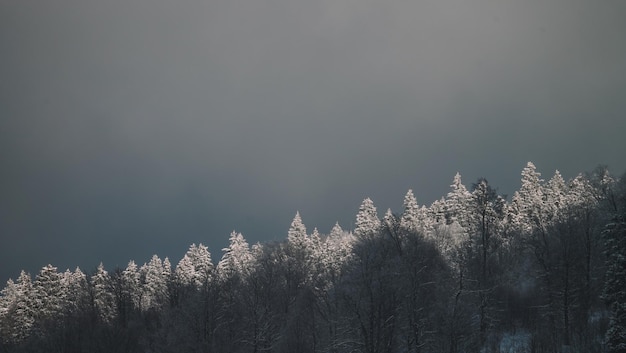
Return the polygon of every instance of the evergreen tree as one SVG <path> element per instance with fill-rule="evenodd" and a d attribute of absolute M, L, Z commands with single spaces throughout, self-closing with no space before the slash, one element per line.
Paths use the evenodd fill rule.
<path fill-rule="evenodd" d="M 562 214 L 568 203 L 568 188 L 565 181 L 559 171 L 556 169 L 554 176 L 547 182 L 545 196 L 546 211 L 550 219 L 558 218 Z"/>
<path fill-rule="evenodd" d="M 251 269 L 253 259 L 249 245 L 241 233 L 233 231 L 230 235 L 229 242 L 229 247 L 222 249 L 224 253 L 217 266 L 217 272 L 222 280 L 226 280 L 235 276 L 247 277 Z"/>
<path fill-rule="evenodd" d="M 404 198 L 403 206 L 404 208 L 400 221 L 400 227 L 404 230 L 408 232 L 416 232 L 418 229 L 420 221 L 420 208 L 414 195 L 412 190 L 409 189 Z"/>
<path fill-rule="evenodd" d="M 153 255 L 149 263 L 142 266 L 141 272 L 144 274 L 144 279 L 142 287 L 141 307 L 144 311 L 153 309 L 158 310 L 169 301 L 167 283 L 168 281 L 164 267 L 162 262 L 157 255 Z"/>
<path fill-rule="evenodd" d="M 288 231 L 287 242 L 292 246 L 300 251 L 304 251 L 305 252 L 310 251 L 310 240 L 307 235 L 305 226 L 298 211 L 296 213 Z"/>
<path fill-rule="evenodd" d="M 462 182 L 461 175 L 457 172 L 450 187 L 451 189 L 443 201 L 443 205 L 440 203 L 433 203 L 439 207 L 444 207 L 446 223 L 439 222 L 439 227 L 435 237 L 435 241 L 440 244 L 440 250 L 452 258 L 456 268 L 460 271 L 465 271 L 460 266 L 462 260 L 460 256 L 461 247 L 468 241 L 468 234 L 470 230 L 471 219 L 472 195 Z"/>
<path fill-rule="evenodd" d="M 343 265 L 348 262 L 352 255 L 352 247 L 354 243 L 354 236 L 350 233 L 343 230 L 337 221 L 331 230 L 323 245 L 323 259 L 324 267 L 329 277 L 329 281 L 332 282 L 339 278 Z"/>
<path fill-rule="evenodd" d="M 286 264 L 287 270 L 285 274 L 289 289 L 296 289 L 308 279 L 308 275 L 311 271 L 312 267 L 312 263 L 313 247 L 312 242 L 306 232 L 306 228 L 302 221 L 298 211 L 292 222 L 288 231 L 287 242 L 284 247 L 284 253 L 286 257 Z"/>
<path fill-rule="evenodd" d="M 329 237 L 333 238 L 337 237 L 335 238 L 341 237 L 344 233 L 344 231 L 340 225 L 339 222 L 336 222 L 334 226 L 331 229 L 330 234 L 329 232 Z"/>
<path fill-rule="evenodd" d="M 354 234 L 358 237 L 370 237 L 375 235 L 379 232 L 381 224 L 380 220 L 378 217 L 376 209 L 373 202 L 370 198 L 365 198 L 362 203 L 357 214 L 355 227 Z"/>
<path fill-rule="evenodd" d="M 93 292 L 93 304 L 99 319 L 106 323 L 110 323 L 115 317 L 115 304 L 112 288 L 111 278 L 105 269 L 102 263 L 97 266 L 96 273 L 91 278 L 91 284 Z"/>
<path fill-rule="evenodd" d="M 522 171 L 521 185 L 520 190 L 515 192 L 512 199 L 512 211 L 516 214 L 512 217 L 517 224 L 519 229 L 526 233 L 530 233 L 535 229 L 543 230 L 547 225 L 547 215 L 546 208 L 544 204 L 545 200 L 545 195 L 543 181 L 540 177 L 540 173 L 536 171 L 536 167 L 532 162 L 528 162 L 526 167 Z"/>
<path fill-rule="evenodd" d="M 325 245 L 321 235 L 316 227 L 315 227 L 309 238 L 309 242 L 311 250 L 310 256 L 311 268 L 310 277 L 312 277 L 312 281 L 319 284 L 319 281 L 323 275 L 324 269 L 325 264 L 323 263 L 324 257 L 324 251 Z"/>
<path fill-rule="evenodd" d="M 9 279 L 6 284 L 4 288 L 0 292 L 0 344 L 6 344 L 10 343 L 8 333 L 10 333 L 12 328 L 10 323 L 11 318 L 14 314 L 13 312 L 15 308 L 15 303 L 17 299 L 18 289 L 16 285 L 11 278 Z"/>
<path fill-rule="evenodd" d="M 175 269 L 174 274 L 175 279 L 176 283 L 182 286 L 188 286 L 195 285 L 195 268 L 191 258 L 188 254 L 185 254 L 178 263 Z M 191 245 L 195 247 L 195 244 Z"/>
<path fill-rule="evenodd" d="M 391 209 L 389 207 L 384 214 L 381 225 L 385 228 L 397 229 L 401 222 L 401 218 L 399 221 L 397 218 L 393 213 Z"/>
<path fill-rule="evenodd" d="M 70 314 L 78 314 L 87 310 L 89 303 L 89 287 L 86 275 L 81 271 L 79 267 L 75 267 L 77 268 L 67 276 L 66 284 L 67 286 L 66 293 L 66 308 Z"/>
<path fill-rule="evenodd" d="M 169 286 L 169 282 L 171 282 L 172 274 L 172 266 L 170 261 L 168 257 L 164 257 L 166 258 L 163 261 L 163 275 L 166 279 Z"/>
<path fill-rule="evenodd" d="M 51 320 L 55 320 L 61 313 L 63 309 L 62 305 L 65 301 L 63 287 L 61 280 L 62 276 L 57 272 L 57 268 L 49 264 L 41 269 L 35 280 L 33 287 L 33 303 L 37 321 L 42 324 L 46 321 Z"/>
<path fill-rule="evenodd" d="M 9 280 L 6 287 L 2 290 L 0 300 L 0 338 L 4 344 L 18 344 L 29 337 L 35 323 L 34 300 L 35 295 L 30 275 L 22 270 L 16 282 Z"/>
<path fill-rule="evenodd" d="M 141 276 L 138 268 L 135 262 L 132 259 L 122 273 L 122 293 L 125 302 L 132 306 L 132 308 L 137 309 L 141 308 L 141 300 L 142 296 L 141 285 Z"/>
<path fill-rule="evenodd" d="M 463 227 L 468 227 L 468 218 L 467 211 L 472 197 L 470 193 L 462 182 L 461 175 L 457 172 L 453 180 L 453 182 L 450 186 L 451 190 L 447 195 L 445 201 L 446 216 L 447 224 L 450 224 L 456 222 Z"/>
<path fill-rule="evenodd" d="M 434 201 L 426 210 L 430 225 L 431 224 L 434 230 L 438 226 L 446 223 L 446 202 L 444 197 Z"/>
<path fill-rule="evenodd" d="M 205 286 L 210 282 L 213 270 L 213 264 L 211 259 L 211 255 L 207 247 L 202 244 L 197 245 L 192 244 L 189 249 L 177 265 L 175 272 L 175 276 L 180 285 L 187 286 L 192 285 L 199 289 Z"/>

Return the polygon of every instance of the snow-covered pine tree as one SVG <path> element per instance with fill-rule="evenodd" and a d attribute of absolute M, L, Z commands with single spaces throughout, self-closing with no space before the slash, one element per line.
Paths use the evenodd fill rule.
<path fill-rule="evenodd" d="M 12 301 L 15 297 L 16 292 L 17 288 L 13 280 L 10 278 L 7 282 L 5 286 L 0 292 L 0 321 L 6 316 L 9 309 L 12 304 Z"/>
<path fill-rule="evenodd" d="M 86 275 L 78 267 L 73 271 L 66 275 L 65 284 L 68 287 L 65 289 L 66 295 L 66 302 L 65 307 L 71 315 L 87 309 L 89 302 L 89 288 Z"/>
<path fill-rule="evenodd" d="M 437 224 L 435 220 L 430 216 L 430 211 L 428 207 L 421 205 L 418 211 L 418 231 L 422 233 L 426 238 L 432 238 L 432 234 Z"/>
<path fill-rule="evenodd" d="M 446 223 L 446 202 L 444 197 L 434 201 L 427 209 L 427 216 L 432 227 L 435 228 Z"/>
<path fill-rule="evenodd" d="M 141 307 L 143 311 L 152 310 L 150 309 L 160 310 L 169 299 L 168 295 L 167 280 L 165 273 L 163 264 L 161 260 L 157 255 L 153 255 L 149 263 L 142 266 L 141 273 L 144 273 L 144 279 L 142 287 Z"/>
<path fill-rule="evenodd" d="M 319 252 L 322 246 L 322 241 L 323 243 L 322 237 L 317 228 L 318 227 L 314 227 L 313 231 L 310 236 L 310 242 L 313 252 L 315 253 Z"/>
<path fill-rule="evenodd" d="M 73 277 L 73 272 L 66 268 L 66 271 L 62 273 L 59 273 L 60 277 L 62 297 L 63 299 L 61 303 L 61 307 L 64 313 L 69 313 L 71 304 L 69 299 L 72 284 L 71 284 Z"/>
<path fill-rule="evenodd" d="M 112 321 L 115 318 L 116 314 L 114 298 L 113 294 L 111 290 L 112 286 L 111 279 L 108 273 L 105 269 L 102 263 L 97 266 L 96 273 L 91 278 L 91 284 L 93 292 L 93 304 L 99 317 L 103 322 L 108 323 Z"/>
<path fill-rule="evenodd" d="M 563 211 L 567 206 L 568 191 L 569 191 L 565 181 L 559 171 L 557 169 L 553 176 L 547 183 L 545 190 L 545 196 L 546 213 L 548 214 L 548 218 L 553 219 L 560 217 Z"/>
<path fill-rule="evenodd" d="M 352 233 L 343 230 L 337 221 L 331 230 L 329 235 L 326 240 L 324 245 L 324 262 L 327 268 L 331 268 L 333 272 L 333 276 L 338 276 L 341 271 L 342 266 L 351 259 L 352 253 L 352 248 L 355 241 L 355 238 Z"/>
<path fill-rule="evenodd" d="M 313 244 L 306 232 L 306 228 L 302 221 L 299 212 L 297 212 L 292 222 L 288 231 L 287 242 L 283 247 L 286 261 L 285 279 L 290 290 L 289 295 L 295 295 L 296 291 L 304 283 L 310 280 L 310 274 L 312 271 L 313 261 L 312 257 L 313 253 Z"/>
<path fill-rule="evenodd" d="M 570 208 L 582 208 L 590 210 L 595 209 L 598 204 L 599 200 L 603 198 L 602 192 L 596 188 L 588 178 L 581 174 L 579 174 L 567 184 L 567 194 L 565 195 L 564 202 Z"/>
<path fill-rule="evenodd" d="M 168 283 L 168 285 L 170 284 L 172 277 L 172 266 L 170 261 L 168 257 L 165 257 L 163 261 L 163 275 L 166 279 Z"/>
<path fill-rule="evenodd" d="M 472 193 L 467 190 L 466 186 L 462 182 L 462 176 L 457 171 L 450 186 L 451 190 L 440 203 L 435 202 L 431 208 L 435 207 L 439 209 L 443 208 L 445 215 L 445 224 L 440 223 L 437 229 L 437 233 L 433 237 L 441 251 L 449 255 L 456 252 L 468 239 L 468 232 L 470 231 L 471 217 L 470 211 L 472 202 Z"/>
<path fill-rule="evenodd" d="M 370 198 L 365 198 L 362 203 L 357 214 L 356 219 L 354 234 L 358 237 L 370 237 L 378 234 L 381 226 L 381 222 L 378 217 L 376 208 L 373 202 Z"/>
<path fill-rule="evenodd" d="M 11 324 L 11 319 L 14 314 L 13 312 L 17 298 L 18 292 L 17 294 L 18 289 L 16 285 L 11 278 L 9 279 L 6 284 L 4 288 L 0 292 L 0 344 L 9 344 L 10 341 L 8 336 L 12 329 Z"/>
<path fill-rule="evenodd" d="M 194 279 L 195 275 L 195 270 L 194 265 L 191 258 L 186 253 L 178 263 L 175 269 L 174 274 L 175 281 L 178 285 L 183 286 L 188 286 L 195 285 Z M 195 244 L 191 245 L 195 247 Z"/>
<path fill-rule="evenodd" d="M 253 260 L 249 245 L 241 233 L 233 231 L 230 235 L 229 242 L 229 247 L 222 249 L 224 253 L 217 266 L 218 277 L 222 280 L 226 280 L 236 276 L 247 277 L 251 269 L 251 265 Z"/>
<path fill-rule="evenodd" d="M 406 194 L 404 198 L 403 204 L 404 210 L 401 216 L 400 221 L 400 226 L 404 231 L 413 233 L 418 231 L 420 220 L 420 208 L 414 195 L 413 191 L 409 189 Z"/>
<path fill-rule="evenodd" d="M 34 291 L 30 274 L 22 270 L 16 282 L 9 279 L 6 286 L 0 294 L 0 339 L 2 339 L 4 344 L 15 344 L 21 342 L 30 336 L 35 322 L 35 314 L 33 308 Z"/>
<path fill-rule="evenodd" d="M 331 229 L 330 234 L 329 232 L 329 237 L 337 237 L 337 238 L 341 237 L 344 233 L 344 231 L 340 225 L 339 222 L 336 222 L 334 226 Z"/>
<path fill-rule="evenodd" d="M 42 268 L 36 277 L 34 283 L 33 302 L 36 319 L 40 322 L 48 320 L 55 320 L 62 312 L 63 308 L 62 306 L 65 300 L 64 295 L 63 286 L 61 281 L 62 275 L 57 272 L 57 268 L 49 264 Z"/>
<path fill-rule="evenodd" d="M 326 274 L 325 251 L 325 242 L 322 235 L 321 235 L 316 227 L 315 227 L 309 238 L 310 253 L 308 262 L 309 272 L 309 282 L 313 283 L 313 287 L 318 289 L 324 285 L 326 279 L 325 272 Z"/>
<path fill-rule="evenodd" d="M 307 235 L 305 226 L 298 211 L 296 213 L 288 231 L 287 239 L 289 244 L 294 247 L 298 249 L 308 249 L 310 246 L 310 240 Z"/>
<path fill-rule="evenodd" d="M 462 227 L 466 228 L 468 225 L 468 213 L 469 203 L 471 202 L 472 196 L 463 183 L 460 173 L 457 172 L 453 179 L 453 183 L 450 185 L 451 191 L 446 195 L 445 204 L 447 224 L 450 224 L 456 222 Z"/>
<path fill-rule="evenodd" d="M 193 285 L 198 289 L 202 288 L 209 283 L 213 274 L 213 264 L 211 259 L 211 255 L 207 247 L 200 243 L 199 245 L 192 244 L 189 249 L 177 265 L 175 272 L 175 276 L 178 283 L 184 286 Z"/>
<path fill-rule="evenodd" d="M 535 229 L 545 229 L 547 226 L 547 212 L 545 204 L 545 194 L 543 181 L 541 178 L 541 173 L 537 172 L 535 165 L 531 162 L 528 162 L 526 167 L 522 171 L 521 186 L 519 190 L 515 192 L 512 198 L 512 205 L 511 209 L 514 213 L 512 220 L 518 224 L 518 228 L 523 232 L 528 233 Z"/>
<path fill-rule="evenodd" d="M 398 220 L 396 216 L 395 216 L 390 208 L 388 208 L 385 213 L 384 215 L 381 223 L 382 227 L 395 231 L 399 226 L 401 220 Z"/>
<path fill-rule="evenodd" d="M 140 273 L 135 261 L 131 260 L 123 271 L 122 274 L 122 280 L 121 278 L 122 285 L 121 292 L 125 302 L 129 304 L 134 308 L 137 309 L 141 308 L 141 300 L 142 296 L 141 283 L 141 278 Z"/>
<path fill-rule="evenodd" d="M 323 237 L 318 230 L 317 227 L 314 227 L 313 231 L 309 237 L 309 245 L 311 249 L 311 257 L 314 258 L 314 261 L 318 262 L 322 255 L 324 245 L 323 244 L 324 242 Z"/>

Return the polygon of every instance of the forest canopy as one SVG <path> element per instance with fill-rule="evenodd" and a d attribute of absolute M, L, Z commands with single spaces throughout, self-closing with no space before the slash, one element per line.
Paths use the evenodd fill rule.
<path fill-rule="evenodd" d="M 521 171 L 521 186 L 509 199 L 483 178 L 465 186 L 459 173 L 453 178 L 449 193 L 430 205 L 420 205 L 412 190 L 406 191 L 401 212 L 379 212 L 371 198 L 363 200 L 350 231 L 336 223 L 328 235 L 307 228 L 297 212 L 283 241 L 249 244 L 241 233 L 233 231 L 219 261 L 214 261 L 210 250 L 204 244 L 192 244 L 176 266 L 156 255 L 140 266 L 131 259 L 126 268 L 107 269 L 101 264 L 89 274 L 79 269 L 62 271 L 49 264 L 33 276 L 23 270 L 15 280 L 9 279 L 0 295 L 0 347 L 7 352 L 365 352 L 369 353 L 416 352 L 626 352 L 626 182 L 611 175 L 605 166 L 566 181 L 558 171 L 545 180 L 530 161 Z"/>

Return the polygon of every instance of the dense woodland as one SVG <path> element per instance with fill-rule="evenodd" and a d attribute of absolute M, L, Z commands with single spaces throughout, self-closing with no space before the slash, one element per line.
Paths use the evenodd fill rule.
<path fill-rule="evenodd" d="M 351 232 L 335 225 L 330 234 L 308 231 L 297 213 L 284 241 L 250 246 L 241 234 L 233 232 L 220 260 L 215 263 L 206 245 L 192 245 L 175 267 L 155 255 L 142 266 L 131 260 L 126 268 L 108 270 L 102 265 L 88 275 L 78 268 L 60 273 L 56 267 L 46 265 L 34 277 L 23 271 L 15 281 L 9 280 L 0 295 L 0 350 L 6 352 L 356 352 L 372 353 L 393 352 L 538 352 L 626 352 L 626 181 L 611 176 L 604 167 L 566 181 L 558 172 L 544 180 L 531 162 L 521 172 L 521 187 L 508 200 L 483 178 L 466 187 L 457 173 L 447 195 L 429 206 L 420 206 L 411 190 L 406 193 L 402 212 L 387 211 L 380 217 L 371 199 L 364 199 Z"/>

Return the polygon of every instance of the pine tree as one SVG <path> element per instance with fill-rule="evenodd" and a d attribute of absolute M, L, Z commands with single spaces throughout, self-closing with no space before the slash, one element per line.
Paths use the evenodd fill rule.
<path fill-rule="evenodd" d="M 217 266 L 217 271 L 221 280 L 226 280 L 236 276 L 247 277 L 251 269 L 251 265 L 253 260 L 249 245 L 241 233 L 233 231 L 230 235 L 229 242 L 229 247 L 222 249 L 224 253 Z"/>
<path fill-rule="evenodd" d="M 202 288 L 210 282 L 213 270 L 213 264 L 211 259 L 211 255 L 207 247 L 202 244 L 197 245 L 192 244 L 189 249 L 177 265 L 175 272 L 175 276 L 178 283 L 184 286 L 193 285 L 198 289 Z"/>
<path fill-rule="evenodd" d="M 73 274 L 68 268 L 66 271 L 60 274 L 61 292 L 61 297 L 63 298 L 61 302 L 61 307 L 64 312 L 69 312 L 71 304 L 70 301 L 70 296 L 72 284 Z"/>
<path fill-rule="evenodd" d="M 160 310 L 163 306 L 169 300 L 168 295 L 167 280 L 164 269 L 163 263 L 157 255 L 153 255 L 149 263 L 142 266 L 143 279 L 141 303 L 142 302 L 141 308 L 144 312 L 151 309 Z"/>
<path fill-rule="evenodd" d="M 141 300 L 142 296 L 141 285 L 141 276 L 138 268 L 135 262 L 132 259 L 122 273 L 122 286 L 121 291 L 125 302 L 132 306 L 132 308 L 138 309 L 141 308 Z"/>
<path fill-rule="evenodd" d="M 355 227 L 354 234 L 358 237 L 370 237 L 374 235 L 378 234 L 381 226 L 381 222 L 377 214 L 376 208 L 373 202 L 370 198 L 365 198 L 362 203 L 357 214 Z"/>
<path fill-rule="evenodd" d="M 426 213 L 430 223 L 434 229 L 435 228 L 446 223 L 446 203 L 445 198 L 439 198 L 441 199 L 436 200 L 427 208 Z"/>
<path fill-rule="evenodd" d="M 9 279 L 6 284 L 4 288 L 0 292 L 0 344 L 4 343 L 6 344 L 10 343 L 9 339 L 8 334 L 11 330 L 11 318 L 14 314 L 13 312 L 15 304 L 14 304 L 17 299 L 18 289 L 16 285 L 11 278 Z"/>
<path fill-rule="evenodd" d="M 34 292 L 30 275 L 22 270 L 16 282 L 9 280 L 6 287 L 2 290 L 0 298 L 0 339 L 6 344 L 17 344 L 23 341 L 29 337 L 35 323 L 35 313 L 33 309 L 34 297 Z"/>
<path fill-rule="evenodd" d="M 603 197 L 602 192 L 595 187 L 590 180 L 581 174 L 580 173 L 577 177 L 570 181 L 569 185 L 567 187 L 567 194 L 565 195 L 564 202 L 568 208 L 574 208 L 595 209 L 599 202 Z"/>
<path fill-rule="evenodd" d="M 394 230 L 397 229 L 401 221 L 402 220 L 398 220 L 389 207 L 384 214 L 381 225 L 385 228 Z"/>
<path fill-rule="evenodd" d="M 309 243 L 312 249 L 313 255 L 314 256 L 321 251 L 323 241 L 322 240 L 322 236 L 319 232 L 317 228 L 316 226 L 310 236 L 310 241 Z"/>
<path fill-rule="evenodd" d="M 404 231 L 413 233 L 418 231 L 420 220 L 420 208 L 414 195 L 412 190 L 410 188 L 404 198 L 403 206 L 404 210 L 400 219 L 400 226 Z"/>
<path fill-rule="evenodd" d="M 49 264 L 41 269 L 34 282 L 34 292 L 33 303 L 36 313 L 37 320 L 41 321 L 48 320 L 54 320 L 62 311 L 62 305 L 65 300 L 61 280 L 61 275 L 57 272 L 57 268 Z"/>
<path fill-rule="evenodd" d="M 451 191 L 447 195 L 445 202 L 447 225 L 456 222 L 463 227 L 468 227 L 468 217 L 467 212 L 472 196 L 465 186 L 462 182 L 461 175 L 457 172 L 450 187 L 451 187 Z"/>
<path fill-rule="evenodd" d="M 540 178 L 541 174 L 536 171 L 536 167 L 532 162 L 528 162 L 526 167 L 522 171 L 521 185 L 520 190 L 515 192 L 512 199 L 512 206 L 511 210 L 516 214 L 513 218 L 518 225 L 519 229 L 526 233 L 530 233 L 535 229 L 539 229 L 544 232 L 547 225 L 547 211 L 545 205 L 545 194 L 543 180 Z"/>
<path fill-rule="evenodd" d="M 300 214 L 297 212 L 292 222 L 288 231 L 287 242 L 293 246 L 298 249 L 305 249 L 309 248 L 310 242 L 307 235 L 305 226 L 302 221 Z"/>
<path fill-rule="evenodd" d="M 558 218 L 562 214 L 568 203 L 568 188 L 562 176 L 558 170 L 556 170 L 554 176 L 547 182 L 545 200 L 547 214 L 550 219 Z"/>
<path fill-rule="evenodd" d="M 308 262 L 308 282 L 311 283 L 314 288 L 319 289 L 325 286 L 326 277 L 325 260 L 325 243 L 316 226 L 309 237 L 309 242 L 310 250 Z"/>
<path fill-rule="evenodd" d="M 186 286 L 195 285 L 195 268 L 191 258 L 188 254 L 185 254 L 178 263 L 175 270 L 174 275 L 176 281 L 179 285 Z M 195 247 L 195 244 L 191 245 Z"/>
<path fill-rule="evenodd" d="M 297 212 L 292 222 L 288 231 L 287 242 L 283 247 L 286 264 L 285 279 L 288 286 L 288 295 L 294 295 L 301 286 L 310 279 L 310 273 L 312 272 L 313 260 L 313 247 L 311 239 L 306 232 L 306 228 L 302 221 L 299 212 Z"/>
<path fill-rule="evenodd" d="M 165 257 L 164 261 L 163 259 L 163 275 L 167 280 L 168 284 L 171 280 L 172 274 L 172 266 L 170 261 L 168 257 Z"/>
<path fill-rule="evenodd" d="M 93 304 L 98 316 L 103 322 L 108 323 L 112 321 L 115 317 L 115 308 L 114 297 L 111 288 L 112 288 L 111 279 L 108 273 L 105 269 L 102 263 L 100 263 L 95 273 L 91 278 L 91 284 L 93 292 Z"/>
<path fill-rule="evenodd" d="M 5 286 L 0 293 L 0 321 L 6 316 L 9 309 L 12 304 L 12 300 L 16 297 L 16 293 L 17 289 L 14 281 L 10 278 Z"/>
<path fill-rule="evenodd" d="M 435 241 L 440 245 L 440 250 L 449 255 L 451 255 L 459 250 L 463 244 L 467 241 L 470 230 L 471 218 L 470 211 L 472 204 L 472 195 L 462 182 L 461 174 L 457 172 L 450 187 L 451 189 L 444 200 L 443 206 L 445 214 L 445 224 L 439 223 L 438 232 Z M 459 257 L 456 260 L 458 266 Z"/>
<path fill-rule="evenodd" d="M 87 309 L 89 298 L 89 288 L 86 275 L 81 271 L 78 266 L 74 271 L 69 273 L 66 278 L 66 302 L 65 306 L 70 314 L 75 314 Z"/>
<path fill-rule="evenodd" d="M 323 255 L 325 267 L 329 273 L 333 282 L 340 275 L 342 267 L 345 264 L 352 258 L 352 249 L 355 239 L 352 234 L 343 230 L 337 221 L 331 230 L 329 235 L 324 243 Z"/>
<path fill-rule="evenodd" d="M 339 222 L 336 222 L 334 226 L 331 229 L 330 234 L 329 232 L 329 237 L 340 237 L 343 235 L 344 231 L 340 225 Z"/>

